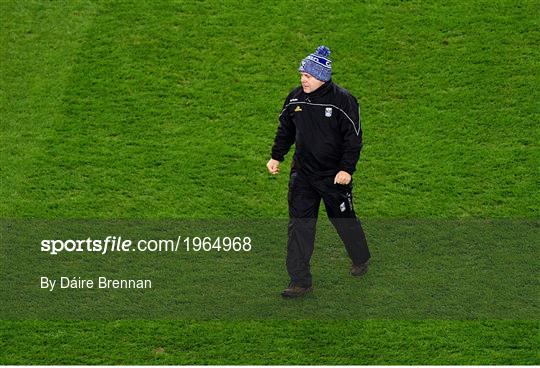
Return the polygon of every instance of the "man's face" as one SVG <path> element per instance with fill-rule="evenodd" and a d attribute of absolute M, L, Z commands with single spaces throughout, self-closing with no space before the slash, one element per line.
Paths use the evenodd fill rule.
<path fill-rule="evenodd" d="M 308 73 L 302 72 L 301 73 L 301 82 L 303 90 L 305 93 L 309 93 L 313 92 L 323 85 L 325 82 L 319 80 L 314 77 Z"/>

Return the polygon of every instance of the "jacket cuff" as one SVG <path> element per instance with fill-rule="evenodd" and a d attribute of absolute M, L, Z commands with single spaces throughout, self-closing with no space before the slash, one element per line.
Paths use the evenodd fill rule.
<path fill-rule="evenodd" d="M 344 171 L 351 175 L 352 176 L 354 174 L 355 170 L 354 168 L 346 167 L 339 166 L 339 171 Z"/>

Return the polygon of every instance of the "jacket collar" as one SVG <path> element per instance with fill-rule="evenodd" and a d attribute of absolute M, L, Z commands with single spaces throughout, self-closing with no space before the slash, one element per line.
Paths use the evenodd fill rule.
<path fill-rule="evenodd" d="M 320 97 L 328 93 L 332 88 L 333 84 L 332 80 L 329 81 L 324 83 L 323 85 L 313 92 L 309 93 L 304 93 L 306 97 L 306 98 L 311 99 Z"/>

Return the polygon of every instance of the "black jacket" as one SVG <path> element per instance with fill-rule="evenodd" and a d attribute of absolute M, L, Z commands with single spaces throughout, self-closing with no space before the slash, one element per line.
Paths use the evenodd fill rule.
<path fill-rule="evenodd" d="M 280 122 L 272 149 L 272 159 L 282 161 L 292 145 L 296 143 L 296 149 L 293 160 L 293 168 L 308 174 L 322 176 L 328 176 L 333 175 L 342 170 L 352 174 L 355 170 L 362 146 L 362 135 L 358 102 L 348 91 L 329 81 L 310 94 L 305 93 L 301 86 L 294 89 L 286 98 L 283 109 L 279 117 Z"/>

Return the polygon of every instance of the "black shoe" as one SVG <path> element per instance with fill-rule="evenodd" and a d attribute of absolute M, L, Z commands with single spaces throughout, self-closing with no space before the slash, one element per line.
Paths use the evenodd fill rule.
<path fill-rule="evenodd" d="M 351 275 L 354 276 L 358 277 L 363 275 L 368 271 L 369 261 L 369 260 L 359 265 L 353 264 L 351 268 Z"/>
<path fill-rule="evenodd" d="M 291 283 L 287 288 L 282 291 L 281 295 L 285 298 L 294 298 L 303 296 L 314 289 L 310 286 L 311 287 L 305 287 L 301 286 Z"/>

